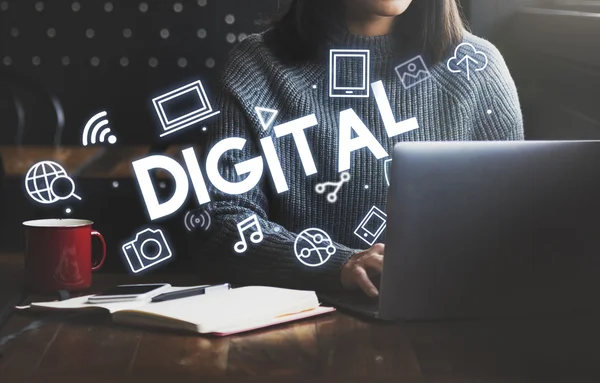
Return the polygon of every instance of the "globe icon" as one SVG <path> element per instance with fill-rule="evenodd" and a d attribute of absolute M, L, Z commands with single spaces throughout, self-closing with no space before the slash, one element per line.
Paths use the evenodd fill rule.
<path fill-rule="evenodd" d="M 30 168 L 26 175 L 25 184 L 26 189 L 31 198 L 37 202 L 44 204 L 50 204 L 58 201 L 60 198 L 52 191 L 51 186 L 52 181 L 58 177 L 68 177 L 64 168 L 60 165 L 51 161 L 43 161 L 36 164 Z"/>

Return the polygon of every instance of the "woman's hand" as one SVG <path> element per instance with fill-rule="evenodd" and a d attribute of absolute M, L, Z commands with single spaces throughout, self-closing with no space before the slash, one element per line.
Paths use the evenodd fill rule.
<path fill-rule="evenodd" d="M 382 272 L 383 260 L 384 244 L 378 243 L 368 249 L 357 253 L 350 257 L 346 263 L 342 268 L 341 273 L 341 281 L 344 288 L 350 290 L 360 289 L 369 296 L 374 298 L 378 296 L 379 292 L 369 278 L 378 275 Z"/>

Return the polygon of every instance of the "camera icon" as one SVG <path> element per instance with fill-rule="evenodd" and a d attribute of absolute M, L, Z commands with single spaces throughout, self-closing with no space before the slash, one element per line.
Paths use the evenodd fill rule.
<path fill-rule="evenodd" d="M 123 245 L 122 249 L 130 268 L 133 273 L 137 273 L 155 266 L 160 263 L 172 257 L 172 252 L 168 244 L 162 231 L 159 229 L 153 230 L 148 228 L 136 234 L 135 239 Z"/>

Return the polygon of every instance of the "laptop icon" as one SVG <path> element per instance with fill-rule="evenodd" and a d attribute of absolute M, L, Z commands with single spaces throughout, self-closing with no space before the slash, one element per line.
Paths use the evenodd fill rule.
<path fill-rule="evenodd" d="M 159 137 L 163 137 L 205 120 L 220 113 L 220 111 L 214 112 L 201 81 L 198 80 L 182 87 L 171 91 L 152 100 L 155 109 L 164 131 Z"/>
<path fill-rule="evenodd" d="M 330 49 L 329 81 L 330 97 L 369 97 L 370 69 L 370 50 L 365 50 Z M 355 73 L 355 76 L 342 75 L 348 73 Z"/>

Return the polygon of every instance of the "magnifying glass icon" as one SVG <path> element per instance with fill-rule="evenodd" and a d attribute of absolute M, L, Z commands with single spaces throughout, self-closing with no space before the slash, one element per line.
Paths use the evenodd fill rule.
<path fill-rule="evenodd" d="M 72 178 L 66 175 L 59 175 L 51 181 L 49 186 L 51 194 L 58 200 L 66 200 L 72 197 L 74 197 L 79 200 L 82 198 L 75 193 L 75 184 Z"/>

